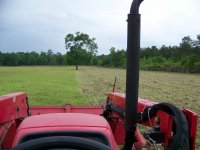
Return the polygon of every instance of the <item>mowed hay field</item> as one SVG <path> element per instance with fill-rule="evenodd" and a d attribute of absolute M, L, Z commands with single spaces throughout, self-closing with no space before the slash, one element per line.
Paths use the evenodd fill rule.
<path fill-rule="evenodd" d="M 70 103 L 73 105 L 101 105 L 105 103 L 106 97 L 106 93 L 112 90 L 112 86 L 115 78 L 117 76 L 116 91 L 121 92 L 125 92 L 125 79 L 126 71 L 123 69 L 116 69 L 93 67 L 86 67 L 80 66 L 78 71 L 76 71 L 74 66 L 70 67 L 48 67 L 0 67 L 0 95 L 4 95 L 9 93 L 22 91 L 28 93 L 30 105 L 63 105 L 66 103 Z M 141 98 L 153 100 L 159 102 L 169 102 L 174 104 L 180 108 L 186 107 L 199 114 L 200 114 L 200 74 L 192 74 L 172 73 L 162 72 L 144 71 L 140 71 L 139 94 Z M 197 149 L 200 149 L 200 126 L 198 123 Z"/>

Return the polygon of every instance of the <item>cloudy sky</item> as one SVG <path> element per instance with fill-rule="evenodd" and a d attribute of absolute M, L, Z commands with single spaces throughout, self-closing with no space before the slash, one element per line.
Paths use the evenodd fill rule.
<path fill-rule="evenodd" d="M 64 38 L 69 33 L 74 33 L 78 31 L 86 33 L 95 38 L 99 48 L 98 50 L 98 54 L 108 54 L 110 47 L 115 47 L 118 49 L 126 49 L 126 36 L 127 28 L 126 30 L 127 23 L 126 21 L 132 0 L 0 0 L 0 51 L 4 52 L 21 51 L 35 51 L 39 52 L 51 49 L 56 53 L 57 52 L 65 53 Z M 196 39 L 196 35 L 200 33 L 200 0 L 144 0 L 140 8 L 140 13 L 142 14 L 141 33 L 141 47 L 146 47 L 154 45 L 159 47 L 163 45 L 169 46 L 178 45 L 181 41 L 182 37 L 189 35 L 194 39 Z"/>

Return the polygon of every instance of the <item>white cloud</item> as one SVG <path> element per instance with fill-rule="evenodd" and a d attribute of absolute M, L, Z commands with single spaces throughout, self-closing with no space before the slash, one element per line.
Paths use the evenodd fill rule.
<path fill-rule="evenodd" d="M 65 53 L 64 38 L 67 33 L 73 33 L 77 31 L 85 32 L 94 37 L 96 37 L 99 48 L 99 54 L 108 53 L 111 46 L 121 49 L 126 47 L 126 32 L 127 23 L 126 21 L 132 0 L 120 1 L 122 0 L 108 0 L 110 1 L 102 0 L 58 0 L 60 1 L 52 0 L 11 0 L 1 0 L 0 19 L 0 50 L 6 51 L 11 50 L 15 51 L 22 50 L 33 50 L 38 51 L 51 49 Z M 200 34 L 199 27 L 200 24 L 199 13 L 200 0 L 143 0 L 140 11 L 142 15 L 141 36 L 141 46 L 145 47 L 154 45 L 159 46 L 164 45 L 178 45 L 182 37 L 189 35 L 193 38 L 196 38 L 196 34 Z"/>

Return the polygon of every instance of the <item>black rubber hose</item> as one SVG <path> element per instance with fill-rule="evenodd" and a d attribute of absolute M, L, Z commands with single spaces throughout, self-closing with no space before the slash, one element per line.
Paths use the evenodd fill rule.
<path fill-rule="evenodd" d="M 138 121 L 139 123 L 148 121 L 150 116 L 150 119 L 156 115 L 158 111 L 162 111 L 165 112 L 171 116 L 172 116 L 173 120 L 173 127 L 172 132 L 173 130 L 173 135 L 169 141 L 169 143 L 166 149 L 169 150 L 189 150 L 189 146 L 188 133 L 189 133 L 188 129 L 188 125 L 187 120 L 185 116 L 181 110 L 175 106 L 171 104 L 167 103 L 161 103 L 154 105 L 145 109 L 144 110 L 141 114 L 140 112 L 140 117 L 138 117 Z"/>

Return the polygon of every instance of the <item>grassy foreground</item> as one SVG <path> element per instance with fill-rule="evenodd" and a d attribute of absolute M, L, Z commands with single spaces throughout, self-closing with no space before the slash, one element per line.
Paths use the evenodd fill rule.
<path fill-rule="evenodd" d="M 78 82 L 76 78 L 76 74 L 74 70 L 72 68 L 58 67 L 1 67 L 0 70 L 0 95 L 9 93 L 22 91 L 28 93 L 29 100 L 31 105 L 62 105 L 66 103 L 68 99 L 73 99 L 73 104 L 80 104 L 78 100 L 81 95 L 80 91 L 78 88 Z"/>
<path fill-rule="evenodd" d="M 125 91 L 125 75 L 126 73 L 124 69 L 112 69 L 92 67 L 82 67 L 81 65 L 80 70 L 76 71 L 74 67 L 0 67 L 0 95 L 9 94 L 7 93 L 23 91 L 28 93 L 29 99 L 31 105 L 62 105 L 66 103 L 70 103 L 74 105 L 96 105 L 103 104 L 106 98 L 105 93 L 111 91 L 115 76 L 117 78 L 116 91 L 123 92 Z M 152 100 L 159 102 L 170 102 L 181 108 L 186 107 L 200 114 L 200 74 L 192 74 L 170 73 L 162 72 L 144 71 L 140 71 L 140 80 L 139 97 Z M 197 149 L 200 148 L 200 125 L 198 125 Z"/>

